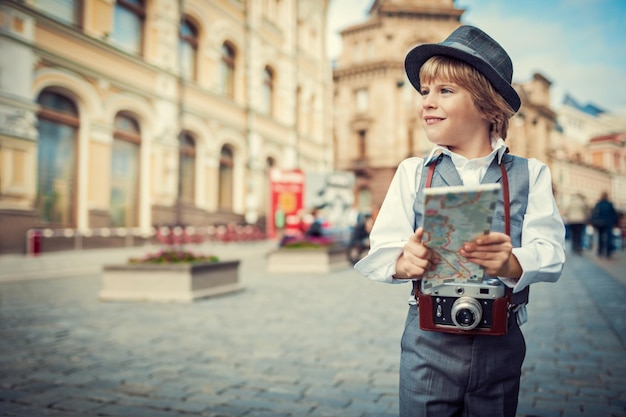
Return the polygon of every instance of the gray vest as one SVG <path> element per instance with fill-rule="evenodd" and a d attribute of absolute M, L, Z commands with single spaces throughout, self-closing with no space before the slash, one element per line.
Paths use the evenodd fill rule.
<path fill-rule="evenodd" d="M 521 247 L 522 229 L 523 221 L 528 202 L 529 182 L 528 159 L 511 155 L 507 153 L 503 156 L 502 161 L 508 174 L 511 222 L 510 227 L 513 247 Z M 414 228 L 417 229 L 423 222 L 423 190 L 425 186 L 428 167 L 438 160 L 432 181 L 432 187 L 463 185 L 462 181 L 450 157 L 443 153 L 428 160 L 423 169 L 414 204 L 415 220 Z M 501 189 L 492 224 L 491 230 L 504 233 L 505 229 L 503 192 Z M 502 177 L 500 168 L 495 157 L 480 183 L 501 183 Z M 529 287 L 526 287 L 522 292 L 513 294 L 513 304 L 527 303 L 529 298 Z"/>

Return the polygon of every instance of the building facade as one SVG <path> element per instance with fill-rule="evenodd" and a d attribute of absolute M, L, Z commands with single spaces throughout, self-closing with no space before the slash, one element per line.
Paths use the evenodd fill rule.
<path fill-rule="evenodd" d="M 571 97 L 566 99 L 558 112 L 559 128 L 553 132 L 554 140 L 558 145 L 555 149 L 552 168 L 554 180 L 560 191 L 556 198 L 562 207 L 566 207 L 574 194 L 580 193 L 590 206 L 597 202 L 603 192 L 607 192 L 615 206 L 621 213 L 626 213 L 626 118 L 604 112 L 590 112 L 588 106 L 582 107 L 571 101 Z M 580 135 L 580 130 L 588 133 L 584 136 Z"/>
<path fill-rule="evenodd" d="M 359 210 L 366 212 L 374 210 L 382 203 L 388 186 L 399 162 L 409 156 L 425 154 L 431 148 L 415 112 L 417 94 L 406 78 L 404 71 L 404 56 L 416 44 L 439 42 L 460 25 L 460 18 L 464 10 L 455 8 L 453 0 L 375 0 L 372 5 L 367 19 L 362 23 L 345 28 L 341 33 L 342 41 L 342 50 L 333 72 L 334 84 L 334 119 L 333 128 L 336 169 L 355 172 L 356 178 L 356 199 Z"/>
<path fill-rule="evenodd" d="M 328 0 L 75 0 L 60 2 L 48 0 L 7 0 L 0 5 L 0 252 L 23 252 L 27 230 L 35 228 L 67 228 L 82 231 L 100 227 L 125 228 L 147 233 L 155 226 L 168 224 L 199 225 L 232 222 L 256 223 L 265 217 L 268 196 L 267 171 L 272 167 L 328 173 L 333 167 L 331 137 L 332 71 L 324 49 Z"/>

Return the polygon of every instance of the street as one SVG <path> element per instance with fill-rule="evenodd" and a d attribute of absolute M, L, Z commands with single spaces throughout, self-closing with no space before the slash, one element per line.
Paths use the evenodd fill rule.
<path fill-rule="evenodd" d="M 183 416 L 234 417 L 397 417 L 399 343 L 407 308 L 409 285 L 387 285 L 369 281 L 350 268 L 324 275 L 306 274 L 270 274 L 265 271 L 266 253 L 274 247 L 272 241 L 241 244 L 216 244 L 210 249 L 224 258 L 241 257 L 240 279 L 245 287 L 244 292 L 183 304 L 102 302 L 97 299 L 101 264 L 128 254 L 117 249 L 44 255 L 36 259 L 13 256 L 0 257 L 0 416 L 102 416 L 163 417 Z M 626 252 L 621 251 L 613 259 L 596 262 L 594 254 L 569 255 L 564 274 L 556 284 L 538 284 L 532 287 L 528 323 L 522 327 L 527 345 L 518 412 L 519 417 L 626 416 L 626 284 L 624 279 Z M 605 270 L 600 263 L 611 263 Z"/>

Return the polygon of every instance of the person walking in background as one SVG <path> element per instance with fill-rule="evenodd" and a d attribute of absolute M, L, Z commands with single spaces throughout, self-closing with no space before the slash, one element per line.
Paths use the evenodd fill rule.
<path fill-rule="evenodd" d="M 589 217 L 589 207 L 586 202 L 583 195 L 580 193 L 576 193 L 572 198 L 564 213 L 570 232 L 571 245 L 573 253 L 580 255 L 583 251 L 583 232 Z"/>
<path fill-rule="evenodd" d="M 311 213 L 313 219 L 310 225 L 305 234 L 306 236 L 311 237 L 322 237 L 324 233 L 323 229 L 324 221 L 318 208 L 314 208 Z"/>
<path fill-rule="evenodd" d="M 590 222 L 596 230 L 598 234 L 597 255 L 599 257 L 605 256 L 610 259 L 613 250 L 612 233 L 613 228 L 617 225 L 618 219 L 618 215 L 611 201 L 609 199 L 608 194 L 606 191 L 601 194 L 600 200 L 594 206 L 590 220 Z"/>

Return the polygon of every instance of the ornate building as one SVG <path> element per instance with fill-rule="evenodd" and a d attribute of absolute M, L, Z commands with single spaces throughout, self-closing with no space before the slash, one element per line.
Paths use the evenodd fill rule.
<path fill-rule="evenodd" d="M 421 43 L 440 42 L 459 25 L 463 10 L 455 8 L 453 0 L 376 0 L 372 4 L 367 21 L 344 29 L 341 33 L 343 48 L 333 72 L 335 86 L 334 103 L 334 146 L 336 167 L 340 170 L 354 171 L 356 178 L 356 198 L 359 209 L 365 211 L 376 209 L 381 203 L 398 163 L 406 157 L 425 154 L 430 148 L 414 110 L 417 94 L 404 75 L 404 57 L 411 47 Z"/>
<path fill-rule="evenodd" d="M 326 54 L 324 37 L 329 0 L 70 0 L 61 2 L 42 0 L 4 0 L 0 5 L 0 238 L 0 252 L 23 252 L 27 230 L 35 227 L 70 228 L 83 231 L 99 227 L 131 228 L 146 233 L 155 225 L 172 224 L 201 225 L 231 221 L 255 223 L 266 214 L 268 167 L 297 168 L 312 172 L 327 172 L 332 169 L 331 136 L 332 72 Z"/>

